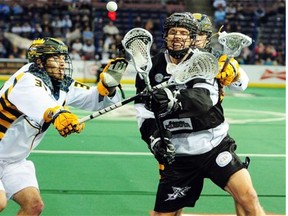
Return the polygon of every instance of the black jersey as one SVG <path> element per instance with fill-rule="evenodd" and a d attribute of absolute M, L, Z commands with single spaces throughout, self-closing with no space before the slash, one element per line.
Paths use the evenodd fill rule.
<path fill-rule="evenodd" d="M 179 90 L 181 95 L 177 97 L 178 101 L 181 105 L 182 109 L 171 113 L 160 119 L 163 126 L 163 128 L 170 130 L 174 134 L 197 132 L 202 130 L 206 130 L 217 127 L 219 125 L 224 122 L 224 113 L 219 98 L 219 85 L 216 79 L 208 80 L 199 78 L 195 78 L 184 85 L 173 87 L 173 90 Z M 161 53 L 152 58 L 153 65 L 150 71 L 149 76 L 151 87 L 168 80 L 172 76 L 166 72 L 167 61 L 165 57 L 165 53 Z M 140 130 L 142 134 L 142 138 L 147 142 L 149 142 L 149 138 L 152 133 L 156 129 L 154 119 L 150 118 L 145 120 L 142 124 Z M 137 75 L 136 84 L 137 93 L 141 92 L 146 86 L 144 81 Z M 134 103 L 144 103 L 143 99 L 137 99 Z"/>

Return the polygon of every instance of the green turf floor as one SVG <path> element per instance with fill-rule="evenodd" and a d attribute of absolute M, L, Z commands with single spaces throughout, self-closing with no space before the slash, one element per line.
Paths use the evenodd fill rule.
<path fill-rule="evenodd" d="M 46 205 L 43 215 L 48 216 L 94 215 L 109 216 L 145 216 L 153 207 L 158 178 L 157 164 L 147 149 L 146 144 L 141 141 L 136 122 L 132 113 L 119 113 L 125 114 L 126 118 L 120 119 L 112 116 L 108 118 L 104 117 L 87 122 L 83 133 L 63 138 L 51 127 L 42 143 L 30 157 L 35 163 L 42 196 Z M 285 214 L 285 179 L 286 175 L 285 162 L 285 89 L 264 89 L 252 88 L 247 90 L 245 94 L 235 95 L 228 94 L 223 103 L 226 117 L 230 123 L 230 135 L 236 139 L 238 146 L 237 151 L 242 159 L 249 154 L 252 160 L 249 169 L 254 185 L 257 191 L 262 205 L 268 213 Z M 234 214 L 232 199 L 227 194 L 207 180 L 202 194 L 195 208 L 187 208 L 184 212 L 195 213 Z M 1 215 L 15 215 L 18 207 L 10 200 L 8 206 Z M 88 114 L 72 109 L 78 114 L 83 116 Z M 132 96 L 133 92 L 129 91 L 126 96 Z"/>

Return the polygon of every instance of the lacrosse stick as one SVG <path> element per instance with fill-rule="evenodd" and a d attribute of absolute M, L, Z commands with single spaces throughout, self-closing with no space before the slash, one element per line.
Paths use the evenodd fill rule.
<path fill-rule="evenodd" d="M 150 32 L 142 28 L 133 28 L 125 34 L 124 39 L 123 37 L 122 43 L 123 47 L 128 54 L 132 60 L 135 69 L 139 75 L 144 81 L 147 87 L 149 92 L 152 92 L 152 88 L 150 84 L 149 75 L 150 70 L 152 67 L 152 62 L 150 54 L 150 50 L 153 42 L 153 37 Z M 154 113 L 157 128 L 159 132 L 161 141 L 163 145 L 165 142 L 163 132 L 163 128 L 160 121 L 159 114 L 155 112 Z"/>
<path fill-rule="evenodd" d="M 227 59 L 226 59 L 222 69 L 221 71 L 223 72 L 227 66 L 231 58 L 239 56 L 243 48 L 246 47 L 250 46 L 252 43 L 252 39 L 248 36 L 238 32 L 227 33 L 224 31 L 225 32 L 220 32 L 219 35 L 218 41 L 222 46 L 223 44 L 223 53 L 227 55 Z"/>
<path fill-rule="evenodd" d="M 100 110 L 93 113 L 80 119 L 79 122 L 79 124 L 83 123 L 89 120 L 93 119 L 111 111 L 123 106 L 133 101 L 138 97 L 142 96 L 144 93 L 144 91 L 141 92 L 133 96 L 122 101 L 118 102 Z M 167 82 L 163 82 L 153 88 L 153 89 L 167 87 L 168 85 L 168 83 Z"/>
<path fill-rule="evenodd" d="M 172 75 L 171 79 L 174 79 L 175 84 L 184 84 L 188 82 L 193 79 L 198 78 L 207 79 L 211 79 L 215 78 L 218 73 L 218 61 L 214 55 L 210 53 L 197 50 L 194 50 L 194 52 L 191 58 L 178 64 L 168 63 L 166 68 L 167 72 L 171 74 Z"/>
<path fill-rule="evenodd" d="M 153 42 L 153 37 L 150 32 L 142 28 L 134 28 L 132 29 L 126 33 L 122 41 L 123 48 L 124 48 L 131 58 L 133 62 L 135 69 L 141 78 L 144 79 L 145 83 L 147 86 L 148 90 L 152 90 L 151 89 L 150 81 L 148 76 L 149 72 L 152 67 L 152 63 L 150 54 L 150 50 Z"/>
<path fill-rule="evenodd" d="M 218 69 L 218 62 L 216 58 L 211 54 L 206 52 L 201 52 L 199 51 L 194 53 L 192 57 L 188 60 L 181 63 L 177 65 L 173 64 L 167 64 L 167 70 L 171 71 L 171 78 L 167 81 L 157 85 L 152 89 L 157 89 L 166 87 L 174 85 L 184 84 L 195 78 L 211 79 L 215 77 L 217 73 Z M 100 116 L 111 111 L 129 103 L 133 101 L 138 97 L 142 96 L 145 91 L 142 91 L 136 95 L 119 102 L 100 110 L 93 113 L 80 119 L 78 123 L 82 123 Z"/>
<path fill-rule="evenodd" d="M 132 60 L 135 69 L 141 78 L 144 79 L 149 91 L 152 90 L 148 76 L 148 74 L 152 66 L 152 63 L 150 53 L 150 49 L 153 42 L 153 38 L 150 32 L 144 29 L 140 28 L 134 28 L 127 32 L 124 37 L 122 41 L 122 45 L 125 50 L 129 55 Z M 82 118 L 78 121 L 81 123 L 97 117 L 115 109 L 133 101 L 138 97 L 144 93 L 142 91 L 141 93 L 107 107 L 99 111 L 97 111 L 88 116 Z M 159 83 L 158 88 L 163 86 Z M 168 85 L 166 84 L 163 83 L 163 85 Z"/>

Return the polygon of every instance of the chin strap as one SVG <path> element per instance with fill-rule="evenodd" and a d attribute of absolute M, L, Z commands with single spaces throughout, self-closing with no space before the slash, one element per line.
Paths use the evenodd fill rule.
<path fill-rule="evenodd" d="M 189 49 L 190 48 L 184 48 L 186 49 L 175 51 L 176 50 L 172 50 L 168 49 L 169 55 L 171 55 L 173 58 L 178 59 L 182 59 L 187 53 Z"/>

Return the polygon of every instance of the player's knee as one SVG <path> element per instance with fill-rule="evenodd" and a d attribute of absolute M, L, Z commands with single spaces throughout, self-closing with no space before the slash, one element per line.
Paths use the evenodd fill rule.
<path fill-rule="evenodd" d="M 44 204 L 42 200 L 38 200 L 36 201 L 35 201 L 31 203 L 28 204 L 25 208 L 25 212 L 26 212 L 30 215 L 40 215 L 42 212 L 44 208 Z"/>
<path fill-rule="evenodd" d="M 259 202 L 257 194 L 255 190 L 254 189 L 250 189 L 242 196 L 240 197 L 242 205 L 246 210 L 254 212 L 252 211 L 254 211 L 258 209 L 259 207 Z"/>
<path fill-rule="evenodd" d="M 42 212 L 44 208 L 44 204 L 42 200 L 39 200 L 33 207 L 34 211 L 38 214 L 40 215 Z"/>

